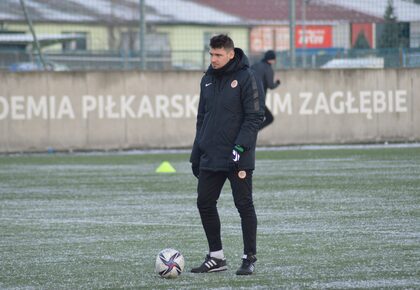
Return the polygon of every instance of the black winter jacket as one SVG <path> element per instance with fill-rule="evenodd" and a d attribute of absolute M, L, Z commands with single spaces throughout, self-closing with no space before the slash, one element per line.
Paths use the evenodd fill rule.
<path fill-rule="evenodd" d="M 263 85 L 264 95 L 267 93 L 267 89 L 275 89 L 280 84 L 274 82 L 274 73 L 271 64 L 267 63 L 268 62 L 264 59 L 259 62 L 255 63 L 251 68 L 255 71 L 256 76 L 261 80 Z"/>
<path fill-rule="evenodd" d="M 264 96 L 261 83 L 256 80 L 254 73 L 249 67 L 248 59 L 241 49 L 235 47 L 235 57 L 222 68 L 217 70 L 210 66 L 201 81 L 201 88 L 196 127 L 196 134 L 190 159 L 191 163 L 201 169 L 215 171 L 228 171 L 232 169 L 232 151 L 235 145 L 242 145 L 246 150 L 241 156 L 239 163 L 239 169 L 255 169 L 255 149 L 258 130 L 264 118 Z"/>

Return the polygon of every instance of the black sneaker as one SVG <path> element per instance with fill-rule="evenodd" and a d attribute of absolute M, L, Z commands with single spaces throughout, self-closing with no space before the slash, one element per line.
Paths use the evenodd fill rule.
<path fill-rule="evenodd" d="M 247 255 L 247 258 L 243 258 L 241 267 L 236 271 L 236 275 L 250 275 L 254 273 L 255 267 L 254 263 L 258 260 L 257 259 L 255 256 L 256 255 Z"/>
<path fill-rule="evenodd" d="M 196 268 L 192 268 L 191 271 L 193 273 L 201 273 L 216 272 L 228 270 L 227 269 L 226 259 L 218 259 L 207 255 L 204 262 L 198 267 Z"/>

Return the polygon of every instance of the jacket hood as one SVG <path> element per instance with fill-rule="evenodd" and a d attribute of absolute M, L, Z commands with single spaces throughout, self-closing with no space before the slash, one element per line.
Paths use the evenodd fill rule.
<path fill-rule="evenodd" d="M 235 54 L 234 58 L 229 61 L 226 65 L 219 69 L 213 69 L 213 68 L 210 63 L 207 72 L 207 74 L 211 74 L 217 76 L 219 76 L 225 74 L 230 74 L 234 72 L 238 71 L 244 68 L 249 67 L 249 61 L 242 49 L 238 48 L 234 48 Z"/>
<path fill-rule="evenodd" d="M 276 59 L 276 55 L 274 51 L 273 50 L 269 50 L 264 54 L 263 61 L 274 60 Z"/>

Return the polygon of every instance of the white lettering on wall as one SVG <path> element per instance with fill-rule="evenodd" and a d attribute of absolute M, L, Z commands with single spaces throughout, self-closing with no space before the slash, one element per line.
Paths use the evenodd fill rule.
<path fill-rule="evenodd" d="M 8 99 L 0 95 L 0 120 L 5 119 L 9 116 L 13 120 L 31 120 L 37 118 L 46 120 L 47 119 L 53 120 L 66 118 L 73 119 L 76 117 L 72 104 L 68 96 L 64 96 L 60 98 L 56 98 L 55 96 L 43 96 L 36 98 L 32 96 L 22 97 L 24 96 L 13 96 Z"/>
<path fill-rule="evenodd" d="M 11 115 L 12 119 L 17 120 L 23 120 L 25 119 L 24 104 L 25 98 L 22 96 L 16 96 L 11 99 L 11 106 L 10 104 L 11 110 Z"/>
<path fill-rule="evenodd" d="M 184 114 L 182 103 L 183 96 L 181 95 L 174 95 L 171 99 L 171 105 L 174 109 L 173 113 L 172 114 L 172 118 L 182 118 Z"/>
<path fill-rule="evenodd" d="M 89 113 L 94 111 L 97 107 L 97 102 L 95 97 L 94 96 L 84 95 L 82 99 L 82 112 L 83 119 L 87 119 L 89 115 Z"/>
<path fill-rule="evenodd" d="M 188 95 L 186 96 L 185 113 L 185 117 L 188 118 L 194 117 L 197 116 L 198 110 L 199 96 L 197 95 Z"/>
<path fill-rule="evenodd" d="M 26 113 L 26 118 L 24 119 L 31 119 L 34 117 L 42 117 L 42 119 L 47 119 L 48 114 L 48 110 L 47 97 L 43 96 L 39 98 L 38 103 L 32 96 L 28 96 L 27 100 Z"/>
<path fill-rule="evenodd" d="M 5 97 L 0 96 L 0 120 L 6 119 L 9 113 L 9 103 Z"/>
<path fill-rule="evenodd" d="M 153 106 L 148 96 L 146 95 L 141 99 L 137 114 L 138 119 L 143 117 L 143 115 L 147 115 L 151 118 L 154 118 Z"/>
<path fill-rule="evenodd" d="M 299 114 L 302 115 L 311 115 L 313 114 L 313 110 L 308 108 L 312 97 L 312 93 L 310 92 L 303 92 L 298 96 L 302 99 L 302 103 L 299 110 Z"/>
<path fill-rule="evenodd" d="M 125 95 L 121 96 L 121 106 L 120 110 L 121 118 L 125 119 L 126 118 L 135 118 L 135 114 L 132 108 L 132 104 L 136 96 L 132 95 L 127 98 Z"/>
<path fill-rule="evenodd" d="M 386 92 L 380 91 L 372 91 L 364 90 L 356 94 L 352 92 L 335 91 L 328 95 L 324 92 L 315 93 L 311 92 L 303 92 L 299 93 L 299 102 L 298 113 L 301 115 L 336 114 L 334 115 L 351 114 L 363 114 L 368 120 L 372 119 L 374 114 L 400 112 L 398 113 L 408 112 L 407 101 L 408 92 L 404 90 L 390 91 Z M 273 111 L 273 115 L 278 112 Z"/>
<path fill-rule="evenodd" d="M 332 113 L 335 114 L 344 114 L 345 110 L 345 105 L 343 100 L 344 98 L 344 93 L 339 91 L 335 92 L 333 92 L 330 97 L 330 108 Z"/>
<path fill-rule="evenodd" d="M 395 103 L 396 111 L 399 112 L 406 112 L 408 111 L 407 104 L 407 92 L 402 90 L 397 90 L 395 93 Z"/>
<path fill-rule="evenodd" d="M 167 96 L 163 95 L 157 95 L 155 99 L 156 103 L 155 102 L 156 113 L 156 117 L 159 118 L 166 117 L 164 118 L 169 118 L 170 114 L 169 113 L 169 99 Z"/>
<path fill-rule="evenodd" d="M 382 91 L 373 91 L 373 110 L 377 113 L 381 113 L 385 112 L 387 108 L 386 93 Z"/>
<path fill-rule="evenodd" d="M 329 104 L 325 95 L 322 91 L 318 96 L 316 100 L 315 106 L 314 113 L 317 114 L 321 113 L 330 114 Z"/>
<path fill-rule="evenodd" d="M 292 110 L 292 100 L 291 95 L 292 94 L 288 93 L 282 98 L 281 97 L 278 93 L 274 93 L 272 96 L 269 92 L 267 95 L 267 106 L 274 112 L 272 113 L 276 115 L 280 113 L 286 113 L 289 115 L 291 115 L 293 111 Z"/>
<path fill-rule="evenodd" d="M 133 119 L 150 118 L 196 118 L 199 99 L 198 95 L 185 95 L 177 94 L 170 96 L 160 94 L 153 96 L 144 95 L 142 96 L 84 95 L 77 99 L 77 106 L 75 106 L 75 99 L 68 96 L 38 96 L 12 96 L 8 97 L 0 96 L 0 119 L 23 120 L 41 119 L 48 120 L 75 119 L 79 118 L 86 119 L 92 118 L 105 119 L 124 119 L 129 118 Z M 403 113 L 408 112 L 408 92 L 404 90 L 387 91 L 373 90 L 363 90 L 358 92 L 346 91 L 334 91 L 330 93 L 322 92 L 301 92 L 295 97 L 289 91 L 282 95 L 275 93 L 267 93 L 266 106 L 271 109 L 274 115 L 284 114 L 289 115 L 298 114 L 303 116 L 312 115 L 332 115 L 359 114 L 371 121 L 376 114 L 395 113 Z"/>
<path fill-rule="evenodd" d="M 64 96 L 59 104 L 57 112 L 57 119 L 62 119 L 66 117 L 70 119 L 75 119 L 75 115 L 72 104 L 69 97 L 68 96 Z"/>
<path fill-rule="evenodd" d="M 117 105 L 112 96 L 108 95 L 106 99 L 105 114 L 106 118 L 111 119 L 119 119 L 121 114 L 116 111 L 116 107 Z"/>

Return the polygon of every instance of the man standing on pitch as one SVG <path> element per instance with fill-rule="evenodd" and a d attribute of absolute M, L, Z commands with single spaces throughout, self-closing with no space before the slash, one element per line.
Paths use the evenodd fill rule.
<path fill-rule="evenodd" d="M 244 247 L 242 264 L 235 274 L 240 275 L 249 275 L 253 273 L 256 260 L 256 238 L 257 220 L 252 197 L 252 175 L 255 164 L 255 150 L 258 131 L 264 117 L 264 98 L 261 84 L 256 79 L 253 72 L 249 67 L 248 59 L 240 48 L 235 48 L 232 39 L 226 35 L 217 35 L 210 39 L 210 53 L 211 63 L 201 82 L 201 88 L 196 127 L 196 134 L 190 159 L 193 173 L 198 179 L 198 190 L 197 205 L 209 247 L 209 252 L 201 266 L 191 269 L 193 273 L 215 272 L 226 270 L 227 266 L 222 247 L 220 221 L 216 204 L 226 179 L 230 182 L 235 205 L 240 215 Z"/>
<path fill-rule="evenodd" d="M 273 50 L 269 50 L 264 54 L 264 58 L 261 61 L 256 63 L 251 67 L 255 72 L 258 77 L 262 82 L 264 91 L 264 99 L 268 89 L 274 89 L 280 85 L 280 80 L 276 80 L 274 83 L 274 73 L 272 67 L 276 62 L 276 55 Z M 260 130 L 267 126 L 273 122 L 274 118 L 272 114 L 267 107 L 265 110 L 265 117 L 263 122 L 260 127 Z"/>

